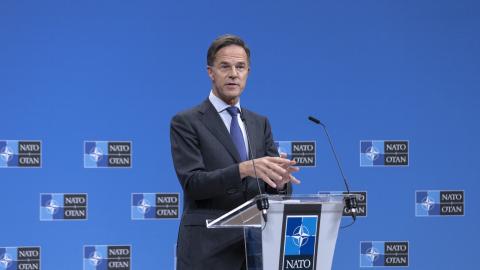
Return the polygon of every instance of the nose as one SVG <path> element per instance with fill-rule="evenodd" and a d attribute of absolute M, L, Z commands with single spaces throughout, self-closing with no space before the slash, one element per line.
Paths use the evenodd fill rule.
<path fill-rule="evenodd" d="M 229 69 L 229 74 L 227 75 L 231 78 L 235 78 L 238 77 L 238 72 L 235 66 L 232 66 L 230 70 Z"/>

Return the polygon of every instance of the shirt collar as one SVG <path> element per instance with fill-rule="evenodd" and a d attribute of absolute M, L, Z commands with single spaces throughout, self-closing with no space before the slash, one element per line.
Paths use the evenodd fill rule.
<path fill-rule="evenodd" d="M 226 103 L 218 97 L 213 94 L 213 90 L 212 89 L 209 96 L 209 100 L 215 108 L 218 113 L 220 113 L 230 107 L 230 105 Z M 240 111 L 241 113 L 240 100 L 238 100 L 238 101 L 234 106 L 238 108 Z"/>

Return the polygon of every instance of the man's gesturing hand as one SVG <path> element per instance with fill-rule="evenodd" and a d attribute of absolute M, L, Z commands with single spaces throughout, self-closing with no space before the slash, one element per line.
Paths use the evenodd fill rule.
<path fill-rule="evenodd" d="M 264 157 L 255 159 L 255 165 L 257 176 L 269 185 L 274 188 L 282 189 L 286 183 L 291 182 L 298 184 L 301 183 L 291 173 L 298 171 L 300 169 L 297 167 L 293 167 L 296 162 L 292 160 L 286 159 L 283 155 L 280 157 Z M 243 162 L 239 164 L 240 177 L 243 178 L 248 176 L 255 177 L 255 174 L 252 160 L 248 160 Z"/>

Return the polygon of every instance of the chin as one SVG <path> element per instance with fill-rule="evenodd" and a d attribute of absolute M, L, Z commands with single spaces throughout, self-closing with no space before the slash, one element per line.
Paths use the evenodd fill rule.
<path fill-rule="evenodd" d="M 218 91 L 218 94 L 221 99 L 228 103 L 229 103 L 233 100 L 235 100 L 239 98 L 243 91 L 239 88 L 234 89 L 222 88 L 221 91 Z"/>
<path fill-rule="evenodd" d="M 232 98 L 240 96 L 240 94 L 243 92 L 239 89 L 225 89 L 223 92 L 223 94 L 227 97 Z"/>

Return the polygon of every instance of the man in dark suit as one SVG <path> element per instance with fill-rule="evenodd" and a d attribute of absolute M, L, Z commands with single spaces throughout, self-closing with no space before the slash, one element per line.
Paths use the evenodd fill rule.
<path fill-rule="evenodd" d="M 177 270 L 209 269 L 230 270 L 245 269 L 245 253 L 242 229 L 206 229 L 206 220 L 216 218 L 259 194 L 258 187 L 255 177 L 255 170 L 261 182 L 262 192 L 273 194 L 291 194 L 291 182 L 300 183 L 291 173 L 297 171 L 294 161 L 279 157 L 273 139 L 268 119 L 240 106 L 240 96 L 245 86 L 250 69 L 250 52 L 248 46 L 238 36 L 225 35 L 216 39 L 211 45 L 207 54 L 207 70 L 212 83 L 212 89 L 208 99 L 192 109 L 179 113 L 173 117 L 171 124 L 171 143 L 173 160 L 177 175 L 184 192 L 184 209 L 179 230 L 177 245 Z"/>

